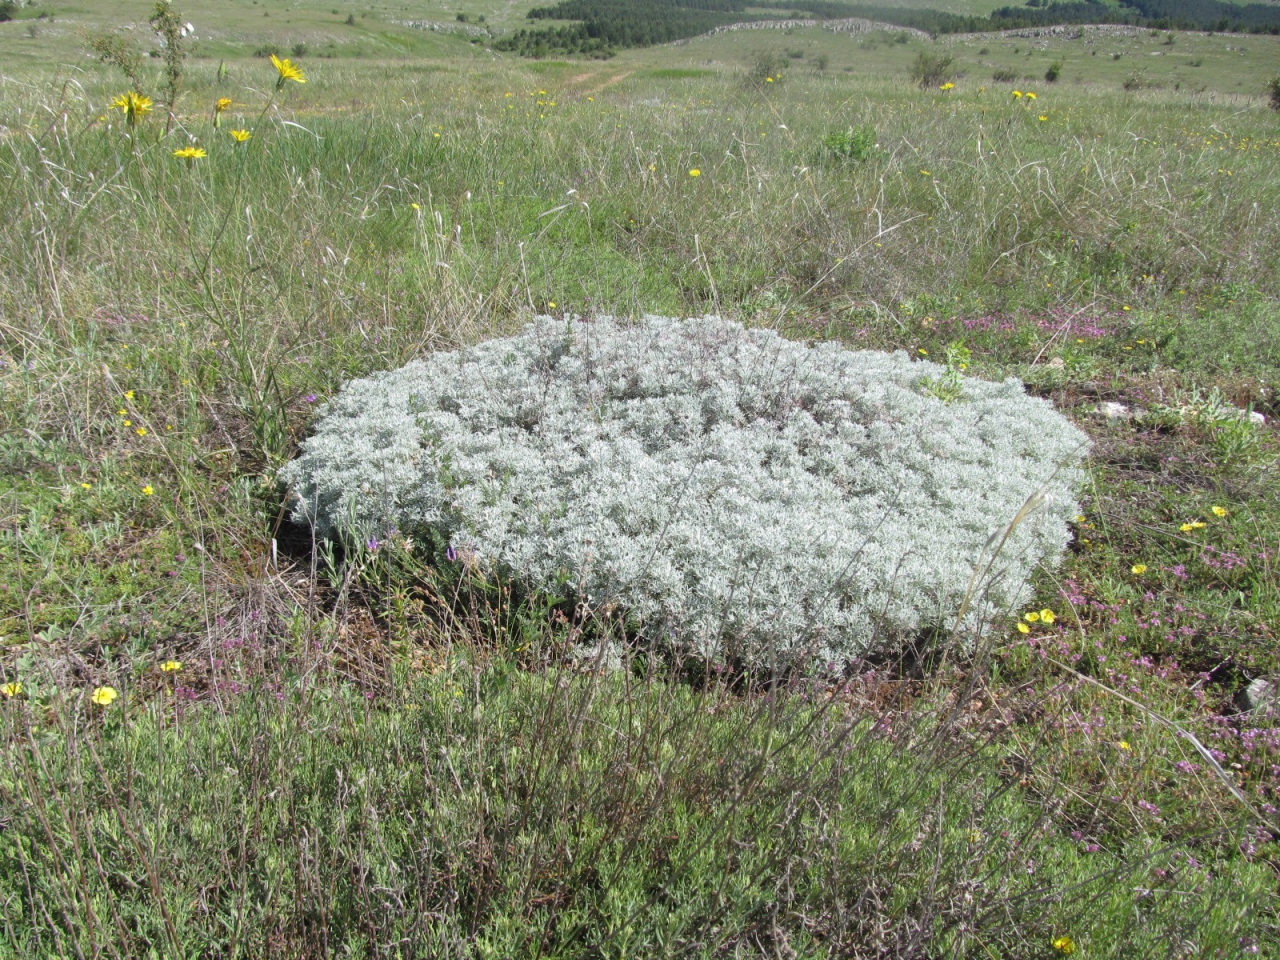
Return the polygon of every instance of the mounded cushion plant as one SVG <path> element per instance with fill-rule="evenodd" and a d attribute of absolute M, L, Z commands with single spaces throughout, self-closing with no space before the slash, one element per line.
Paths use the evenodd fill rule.
<path fill-rule="evenodd" d="M 425 533 L 475 565 L 515 579 L 528 589 L 578 596 L 595 609 L 621 610 L 635 635 L 675 652 L 762 668 L 841 664 L 927 631 L 954 630 L 971 640 L 986 623 L 1028 599 L 1028 576 L 1037 565 L 1056 563 L 1067 542 L 1086 439 L 1046 401 L 1027 396 L 1018 380 L 988 383 L 900 353 L 850 351 L 835 343 L 807 345 L 716 318 L 570 321 L 542 317 L 517 336 L 430 356 L 400 369 L 349 382 L 326 406 L 313 435 L 282 474 L 292 489 L 294 518 L 314 524 L 320 534 L 358 544 L 393 531 Z"/>

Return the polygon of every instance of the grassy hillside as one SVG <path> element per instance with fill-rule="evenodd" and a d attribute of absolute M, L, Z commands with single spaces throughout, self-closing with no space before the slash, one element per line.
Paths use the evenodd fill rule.
<path fill-rule="evenodd" d="M 113 103 L 126 81 L 85 54 L 81 34 L 104 26 L 96 4 L 0 26 L 0 887 L 1 956 L 884 957 L 1232 957 L 1280 954 L 1276 893 L 1280 726 L 1254 681 L 1278 676 L 1276 419 L 1280 414 L 1280 129 L 1261 80 L 1280 71 L 1277 38 L 1087 33 L 1081 39 L 848 37 L 817 29 L 732 32 L 592 63 L 499 59 L 464 37 L 394 25 L 392 5 L 342 8 L 209 2 L 168 132 L 158 60 L 144 60 L 143 89 L 157 104 L 132 129 Z M 963 655 L 919 647 L 823 678 L 704 675 L 647 662 L 619 672 L 570 656 L 578 627 L 558 611 L 436 555 L 419 533 L 343 555 L 286 522 L 277 471 L 345 380 L 518 329 L 535 314 L 719 314 L 804 339 L 934 358 L 988 379 L 1018 376 L 1091 434 L 1090 474 L 1064 565 L 1038 574 L 1034 601 Z M 912 85 L 907 72 L 919 53 L 953 55 L 954 89 Z M 283 82 L 255 47 L 298 42 L 306 84 Z M 118 27 L 145 39 L 146 4 L 122 4 Z"/>

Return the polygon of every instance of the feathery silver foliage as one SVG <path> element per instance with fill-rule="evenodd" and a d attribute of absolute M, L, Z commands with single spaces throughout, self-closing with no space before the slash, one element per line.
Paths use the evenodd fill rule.
<path fill-rule="evenodd" d="M 964 377 L 958 395 L 945 403 L 929 387 L 956 373 L 899 353 L 853 352 L 831 342 L 809 346 L 716 318 L 567 321 L 542 316 L 519 336 L 434 355 L 396 370 L 350 382 L 324 409 L 315 433 L 282 475 L 292 488 L 294 517 L 356 544 L 388 530 L 436 529 L 458 550 L 537 589 L 569 591 L 596 606 L 617 605 L 641 637 L 712 660 L 738 659 L 754 666 L 836 664 L 892 646 L 917 631 L 962 626 L 966 636 L 1026 598 L 1032 568 L 1057 561 L 1066 545 L 1086 440 L 1045 400 L 1028 397 L 1016 379 L 995 383 Z"/>

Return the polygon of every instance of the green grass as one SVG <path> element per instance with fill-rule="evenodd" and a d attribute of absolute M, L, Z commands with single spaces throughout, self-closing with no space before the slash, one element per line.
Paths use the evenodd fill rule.
<path fill-rule="evenodd" d="M 764 944 L 786 945 L 800 956 L 863 955 L 869 941 L 896 953 L 927 942 L 937 954 L 1045 956 L 1048 942 L 1067 933 L 1086 954 L 1153 955 L 1172 931 L 1195 937 L 1201 956 L 1236 956 L 1244 912 L 1268 897 L 1271 871 L 1259 864 L 1218 871 L 1192 863 L 1175 847 L 1120 840 L 1093 851 L 1048 827 L 1053 795 L 1029 805 L 992 744 L 957 750 L 944 717 L 904 719 L 891 729 L 859 719 L 841 703 L 797 695 L 766 703 L 639 678 L 522 673 L 453 659 L 414 682 L 397 680 L 374 702 L 330 681 L 273 691 L 259 682 L 243 693 L 230 678 L 212 695 L 221 710 L 195 708 L 180 681 L 130 718 L 60 703 L 61 729 L 12 710 L 4 717 L 33 777 L 0 783 L 30 802 L 8 826 L 0 890 L 20 908 L 6 912 L 11 955 L 60 955 L 70 942 L 127 956 L 158 950 L 202 956 L 394 955 L 393 944 L 430 944 L 438 956 L 752 956 Z M 1121 885 L 1151 886 L 1137 901 Z"/>
<path fill-rule="evenodd" d="M 0 702 L 3 956 L 392 956 L 403 941 L 442 956 L 1053 956 L 1052 939 L 1069 934 L 1087 957 L 1276 955 L 1276 719 L 1235 705 L 1250 680 L 1277 675 L 1279 506 L 1273 479 L 1280 303 L 1280 139 L 1262 90 L 1235 86 L 1275 72 L 1275 39 L 1178 36 L 1171 55 L 1159 36 L 1052 42 L 1027 60 L 1027 40 L 945 40 L 966 71 L 952 92 L 911 89 L 905 71 L 921 46 L 811 32 L 728 34 L 594 63 L 494 62 L 466 40 L 389 26 L 390 5 L 347 28 L 346 8 L 269 6 L 271 25 L 314 29 L 316 45 L 353 29 L 359 55 L 299 58 L 309 78 L 278 93 L 243 3 L 229 19 L 215 56 L 193 59 L 171 134 L 159 109 L 130 138 L 110 104 L 122 80 L 81 57 L 76 33 L 96 11 L 61 9 L 43 34 L 0 33 L 0 679 L 25 690 Z M 275 473 L 342 381 L 513 329 L 539 311 L 724 315 L 798 336 L 938 357 L 963 344 L 974 375 L 1020 377 L 1091 432 L 1091 479 L 1065 565 L 1039 577 L 1034 608 L 1056 613 L 984 639 L 975 657 L 925 668 L 909 659 L 869 663 L 853 676 L 755 690 L 732 677 L 692 680 L 649 668 L 601 676 L 565 665 L 570 626 L 490 585 L 450 583 L 413 543 L 339 560 L 284 523 Z M 755 54 L 768 46 L 806 52 L 764 90 L 745 81 Z M 988 64 L 1041 74 L 1052 58 L 1066 65 L 1057 85 L 991 83 Z M 876 137 L 868 156 L 831 150 L 823 141 L 869 125 Z M 1149 60 L 1148 85 L 1126 93 L 1127 58 Z M 1092 411 L 1104 401 L 1127 403 L 1141 418 L 1108 421 Z M 210 155 L 187 165 L 171 155 L 194 138 Z M 107 683 L 123 695 L 104 709 L 86 698 Z M 236 101 L 214 130 L 211 105 L 223 95 Z M 1269 418 L 1257 426 L 1231 412 L 1251 407 Z M 254 131 L 236 148 L 227 129 Z"/>

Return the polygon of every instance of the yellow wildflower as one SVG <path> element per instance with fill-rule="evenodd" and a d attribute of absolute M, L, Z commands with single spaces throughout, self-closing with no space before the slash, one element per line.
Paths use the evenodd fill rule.
<path fill-rule="evenodd" d="M 1056 616 L 1052 610 L 1047 608 L 1040 611 L 1040 621 L 1046 624 L 1053 624 L 1056 620 Z"/>
<path fill-rule="evenodd" d="M 1013 90 L 1012 93 L 1013 98 L 1018 99 L 1022 98 L 1023 94 L 1020 90 Z"/>
<path fill-rule="evenodd" d="M 183 665 L 181 661 L 169 660 L 160 665 L 160 671 L 167 673 L 173 673 L 181 670 Z"/>
<path fill-rule="evenodd" d="M 1040 613 L 1036 611 L 1032 611 L 1025 614 L 1024 618 L 1027 622 L 1034 623 L 1040 621 Z"/>
<path fill-rule="evenodd" d="M 174 157 L 187 160 L 189 164 L 196 159 L 204 158 L 208 155 L 203 148 L 192 146 L 176 149 L 172 151 Z"/>
<path fill-rule="evenodd" d="M 951 90 L 955 88 L 955 84 L 949 81 L 939 86 L 939 90 L 943 91 L 947 91 Z"/>
<path fill-rule="evenodd" d="M 1035 93 L 1029 91 L 1025 93 L 1026 98 L 1030 100 L 1034 100 L 1037 98 Z"/>
<path fill-rule="evenodd" d="M 1147 568 L 1146 564 L 1136 564 L 1131 567 L 1131 573 L 1140 576 L 1146 572 Z"/>
<path fill-rule="evenodd" d="M 221 121 L 221 114 L 232 105 L 233 101 L 228 97 L 222 97 L 216 101 L 214 107 L 213 124 L 216 129 L 220 127 Z"/>
<path fill-rule="evenodd" d="M 230 136 L 239 144 L 247 142 L 252 136 L 252 132 L 246 129 L 237 129 L 229 131 Z"/>
<path fill-rule="evenodd" d="M 142 487 L 141 491 L 144 496 L 152 496 L 154 493 L 154 488 L 149 484 Z"/>
<path fill-rule="evenodd" d="M 7 698 L 11 698 L 22 694 L 24 688 L 22 682 L 10 682 L 0 686 L 0 694 Z"/>
<path fill-rule="evenodd" d="M 102 707 L 106 707 L 119 697 L 118 693 L 112 686 L 103 686 L 95 689 L 92 694 L 90 699 L 95 704 Z"/>
<path fill-rule="evenodd" d="M 140 427 L 135 430 L 136 434 L 140 437 L 145 437 L 148 432 L 145 427 Z"/>
<path fill-rule="evenodd" d="M 1053 948 L 1060 953 L 1065 954 L 1075 953 L 1076 945 L 1070 936 L 1063 935 L 1056 938 L 1052 941 Z"/>
<path fill-rule="evenodd" d="M 1216 516 L 1221 518 L 1228 516 L 1229 512 L 1226 508 L 1219 506 L 1213 506 L 1210 511 Z"/>
<path fill-rule="evenodd" d="M 692 168 L 689 171 L 690 178 L 691 177 L 697 178 L 701 173 L 700 169 L 696 168 Z"/>
<path fill-rule="evenodd" d="M 305 83 L 306 79 L 301 69 L 290 62 L 289 58 L 281 59 L 272 53 L 270 59 L 272 64 L 277 70 L 279 74 L 276 89 L 281 89 L 287 81 L 291 80 L 298 83 Z"/>
<path fill-rule="evenodd" d="M 130 128 L 134 127 L 141 118 L 152 111 L 153 102 L 150 98 L 133 91 L 129 91 L 116 97 L 110 105 L 122 111 Z"/>
<path fill-rule="evenodd" d="M 1027 623 L 1021 622 L 1017 622 L 1017 628 L 1020 633 L 1026 634 L 1030 634 L 1030 628 Z"/>
<path fill-rule="evenodd" d="M 1131 751 L 1132 748 L 1129 742 L 1124 740 L 1122 740 L 1117 743 L 1118 748 L 1124 751 Z"/>

